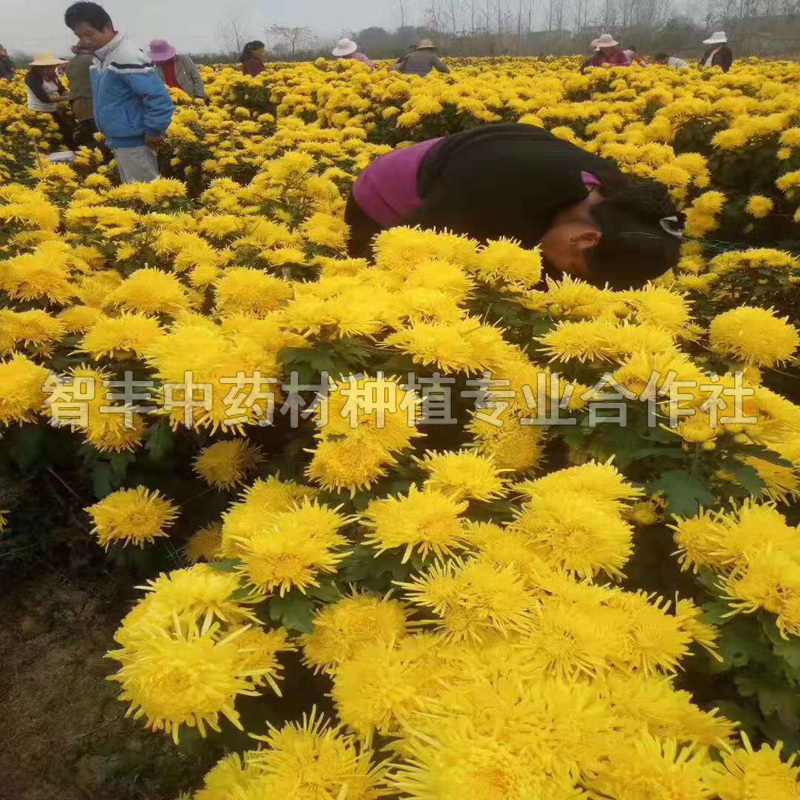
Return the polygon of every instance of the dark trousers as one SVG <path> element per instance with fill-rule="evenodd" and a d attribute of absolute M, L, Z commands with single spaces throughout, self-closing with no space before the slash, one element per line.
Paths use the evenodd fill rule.
<path fill-rule="evenodd" d="M 75 147 L 85 146 L 93 149 L 98 144 L 94 138 L 94 134 L 98 131 L 94 119 L 87 119 L 78 122 L 75 129 L 74 137 Z"/>
<path fill-rule="evenodd" d="M 59 130 L 64 142 L 68 149 L 74 149 L 74 144 L 73 134 L 74 132 L 74 124 L 72 118 L 64 110 L 60 109 L 50 113 Z"/>
<path fill-rule="evenodd" d="M 345 221 L 350 229 L 350 234 L 348 246 L 348 254 L 354 258 L 370 258 L 372 251 L 371 244 L 374 237 L 384 229 L 359 206 L 351 193 L 347 201 L 345 212 Z"/>

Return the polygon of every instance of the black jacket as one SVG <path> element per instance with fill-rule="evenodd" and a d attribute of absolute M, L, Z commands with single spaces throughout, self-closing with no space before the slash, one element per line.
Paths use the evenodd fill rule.
<path fill-rule="evenodd" d="M 728 45 L 724 43 L 713 57 L 712 66 L 718 66 L 725 72 L 729 71 L 733 62 L 733 56 L 732 51 Z M 714 49 L 714 45 L 705 52 L 700 61 L 700 66 L 705 66 L 706 62 Z"/>
<path fill-rule="evenodd" d="M 483 241 L 512 236 L 526 247 L 535 247 L 557 214 L 585 199 L 589 195 L 580 172 L 592 172 L 609 190 L 628 181 L 614 162 L 590 153 L 535 126 L 511 123 L 484 126 L 445 138 L 429 152 L 423 162 L 418 175 L 418 192 L 423 204 L 401 223 L 426 228 L 448 229 Z"/>
<path fill-rule="evenodd" d="M 6 55 L 4 56 L 0 56 L 0 79 L 13 80 L 15 73 L 14 65 L 11 59 Z"/>

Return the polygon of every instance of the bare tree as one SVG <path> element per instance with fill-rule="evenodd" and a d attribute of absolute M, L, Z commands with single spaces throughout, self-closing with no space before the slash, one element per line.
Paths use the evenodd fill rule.
<path fill-rule="evenodd" d="M 284 45 L 287 50 L 294 58 L 298 49 L 310 44 L 314 38 L 312 30 L 309 26 L 296 27 L 276 25 L 271 25 L 267 32 L 271 36 L 277 39 L 279 44 Z"/>
<path fill-rule="evenodd" d="M 247 40 L 246 29 L 246 24 L 243 19 L 231 13 L 222 23 L 219 30 L 220 39 L 225 52 L 230 58 L 236 58 L 240 55 Z"/>
<path fill-rule="evenodd" d="M 563 0 L 547 0 L 546 11 L 548 31 L 562 31 L 564 27 L 565 4 Z"/>
<path fill-rule="evenodd" d="M 574 0 L 572 14 L 572 28 L 576 35 L 580 34 L 589 24 L 590 17 L 593 10 L 591 0 Z"/>

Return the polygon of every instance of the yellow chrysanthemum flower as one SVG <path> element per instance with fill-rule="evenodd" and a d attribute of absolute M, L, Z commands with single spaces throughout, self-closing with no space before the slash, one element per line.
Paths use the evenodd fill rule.
<path fill-rule="evenodd" d="M 14 422 L 31 422 L 46 400 L 45 383 L 48 379 L 49 371 L 24 356 L 16 355 L 9 360 L 0 363 L 0 422 L 7 425 Z"/>
<path fill-rule="evenodd" d="M 709 328 L 709 341 L 713 350 L 722 355 L 734 358 L 747 364 L 762 367 L 774 366 L 791 358 L 800 344 L 800 337 L 796 328 L 785 318 L 780 318 L 768 309 L 746 306 L 742 306 L 722 313 L 713 319 Z"/>
<path fill-rule="evenodd" d="M 355 800 L 378 800 L 385 795 L 384 780 L 386 765 L 374 765 L 371 751 L 350 734 L 346 734 L 341 726 L 332 726 L 314 709 L 299 722 L 286 724 L 281 730 L 271 726 L 267 735 L 255 737 L 262 743 L 262 748 L 250 755 L 250 762 L 265 777 L 264 792 L 266 796 L 351 798 Z"/>
<path fill-rule="evenodd" d="M 211 561 L 221 558 L 222 536 L 222 527 L 220 523 L 211 523 L 200 528 L 188 539 L 184 548 L 185 555 L 191 562 L 196 563 L 202 560 Z"/>
<path fill-rule="evenodd" d="M 771 198 L 760 195 L 753 195 L 748 198 L 746 206 L 746 210 L 749 215 L 757 219 L 762 219 L 768 216 L 774 208 L 774 202 Z"/>
<path fill-rule="evenodd" d="M 124 313 L 117 317 L 99 315 L 79 344 L 77 350 L 88 354 L 96 360 L 105 357 L 127 359 L 145 356 L 160 338 L 164 332 L 156 319 L 139 313 Z"/>
<path fill-rule="evenodd" d="M 173 630 L 156 629 L 131 652 L 122 651 L 122 667 L 111 679 L 121 684 L 120 699 L 129 703 L 134 718 L 145 717 L 150 730 L 167 732 L 178 744 L 181 726 L 196 728 L 205 737 L 207 727 L 219 732 L 219 719 L 221 714 L 238 728 L 243 729 L 234 706 L 237 695 L 257 695 L 247 677 L 252 672 L 242 660 L 236 640 L 246 629 L 242 628 L 224 638 L 218 637 L 215 625 L 203 633 L 191 624 L 183 629 L 177 624 Z"/>
<path fill-rule="evenodd" d="M 105 318 L 101 310 L 85 305 L 74 305 L 66 308 L 58 314 L 58 318 L 64 325 L 67 333 L 85 333 L 91 329 L 95 323 Z"/>
<path fill-rule="evenodd" d="M 497 241 L 492 241 L 479 251 L 474 268 L 475 273 L 481 278 L 488 281 L 500 280 L 526 287 L 533 287 L 540 281 L 542 272 L 542 259 L 539 249 L 526 250 L 513 241 L 501 239 Z"/>
<path fill-rule="evenodd" d="M 490 458 L 475 452 L 462 450 L 457 452 L 438 452 L 427 451 L 424 458 L 418 459 L 418 463 L 430 475 L 424 485 L 425 489 L 440 492 L 457 500 L 472 499 L 487 501 L 503 496 L 506 492 L 505 485 L 498 469 Z"/>
<path fill-rule="evenodd" d="M 133 489 L 122 489 L 112 493 L 94 505 L 86 509 L 94 524 L 93 531 L 97 536 L 100 544 L 107 549 L 112 543 L 119 542 L 126 545 L 130 543 L 140 547 L 152 542 L 155 538 L 168 536 L 166 529 L 172 525 L 179 512 L 174 505 L 157 492 L 138 487 Z"/>
<path fill-rule="evenodd" d="M 621 570 L 632 553 L 633 529 L 620 515 L 616 505 L 610 500 L 589 498 L 573 490 L 562 493 L 550 492 L 537 495 L 532 502 L 525 505 L 518 512 L 513 528 L 528 537 L 535 551 L 549 564 L 563 568 L 582 577 L 591 577 L 602 570 L 612 577 L 621 577 Z"/>
<path fill-rule="evenodd" d="M 278 308 L 292 296 L 292 288 L 287 282 L 256 269 L 247 267 L 237 267 L 226 270 L 215 286 L 217 307 L 220 312 L 227 315 L 235 313 L 247 313 L 262 317 Z"/>
<path fill-rule="evenodd" d="M 514 568 L 498 566 L 482 560 L 462 561 L 454 559 L 447 562 L 438 562 L 426 572 L 417 576 L 410 582 L 398 584 L 406 590 L 409 601 L 415 605 L 431 609 L 441 620 L 439 631 L 452 641 L 469 640 L 479 642 L 488 636 L 498 633 L 506 637 L 530 628 L 532 610 L 535 605 L 534 597 Z"/>
<path fill-rule="evenodd" d="M 465 545 L 462 514 L 467 510 L 467 503 L 458 499 L 457 495 L 447 494 L 433 487 L 421 491 L 412 485 L 407 495 L 373 500 L 366 509 L 364 523 L 372 529 L 363 542 L 377 549 L 378 553 L 395 548 L 404 548 L 402 562 L 406 562 L 417 549 L 424 558 L 430 553 L 438 556 L 446 555 Z"/>
<path fill-rule="evenodd" d="M 351 659 L 363 648 L 378 642 L 388 644 L 403 638 L 409 630 L 408 614 L 403 604 L 398 601 L 370 594 L 356 592 L 323 607 L 314 618 L 312 632 L 300 637 L 305 662 L 316 671 L 333 671 L 341 664 Z"/>
<path fill-rule="evenodd" d="M 347 491 L 352 497 L 359 491 L 367 488 L 387 474 L 388 467 L 396 463 L 395 456 L 372 437 L 368 435 L 346 437 L 341 440 L 331 439 L 321 441 L 313 451 L 313 458 L 306 470 L 306 474 L 309 479 L 318 483 L 323 489 L 334 492 Z"/>
<path fill-rule="evenodd" d="M 234 439 L 218 442 L 203 449 L 195 459 L 194 464 L 194 471 L 209 484 L 217 488 L 230 488 L 244 481 L 263 462 L 264 457 L 259 447 L 243 439 Z"/>
<path fill-rule="evenodd" d="M 467 427 L 475 438 L 474 447 L 479 454 L 490 457 L 499 470 L 523 472 L 535 469 L 540 463 L 544 455 L 543 447 L 545 434 L 543 426 L 523 425 L 521 416 L 508 412 L 500 416 L 501 425 L 497 426 L 475 415 Z"/>
<path fill-rule="evenodd" d="M 236 570 L 258 589 L 271 592 L 277 590 L 281 596 L 295 587 L 303 593 L 308 586 L 319 586 L 317 578 L 320 574 L 333 572 L 338 564 L 348 554 L 344 549 L 349 541 L 339 530 L 351 522 L 352 518 L 340 515 L 336 509 L 306 501 L 293 509 L 267 515 L 257 528 L 238 538 L 240 564 Z"/>
<path fill-rule="evenodd" d="M 784 762 L 781 752 L 784 746 L 780 743 L 773 746 L 764 743 L 758 750 L 754 749 L 745 733 L 741 733 L 742 747 L 722 752 L 722 763 L 717 765 L 716 774 L 709 782 L 721 800 L 745 800 L 749 798 L 769 798 L 773 800 L 794 800 L 798 795 L 798 783 L 800 779 L 800 768 L 795 765 L 796 757 L 793 753 Z"/>
<path fill-rule="evenodd" d="M 176 316 L 181 312 L 189 310 L 190 300 L 184 287 L 174 275 L 152 268 L 144 268 L 135 271 L 111 293 L 108 302 L 128 310 L 148 315 L 161 314 Z"/>

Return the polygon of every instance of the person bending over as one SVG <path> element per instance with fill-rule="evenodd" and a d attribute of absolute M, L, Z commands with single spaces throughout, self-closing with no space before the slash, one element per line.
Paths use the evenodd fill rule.
<path fill-rule="evenodd" d="M 603 287 L 628 288 L 642 285 L 675 265 L 679 259 L 683 219 L 663 185 L 625 175 L 613 161 L 594 155 L 535 126 L 509 123 L 490 125 L 393 151 L 370 164 L 354 183 L 344 217 L 351 229 L 350 256 L 369 256 L 372 238 L 382 230 L 403 225 L 456 232 L 484 242 L 504 237 L 515 239 L 528 249 L 540 245 L 547 276 L 558 277 L 565 273 Z"/>

